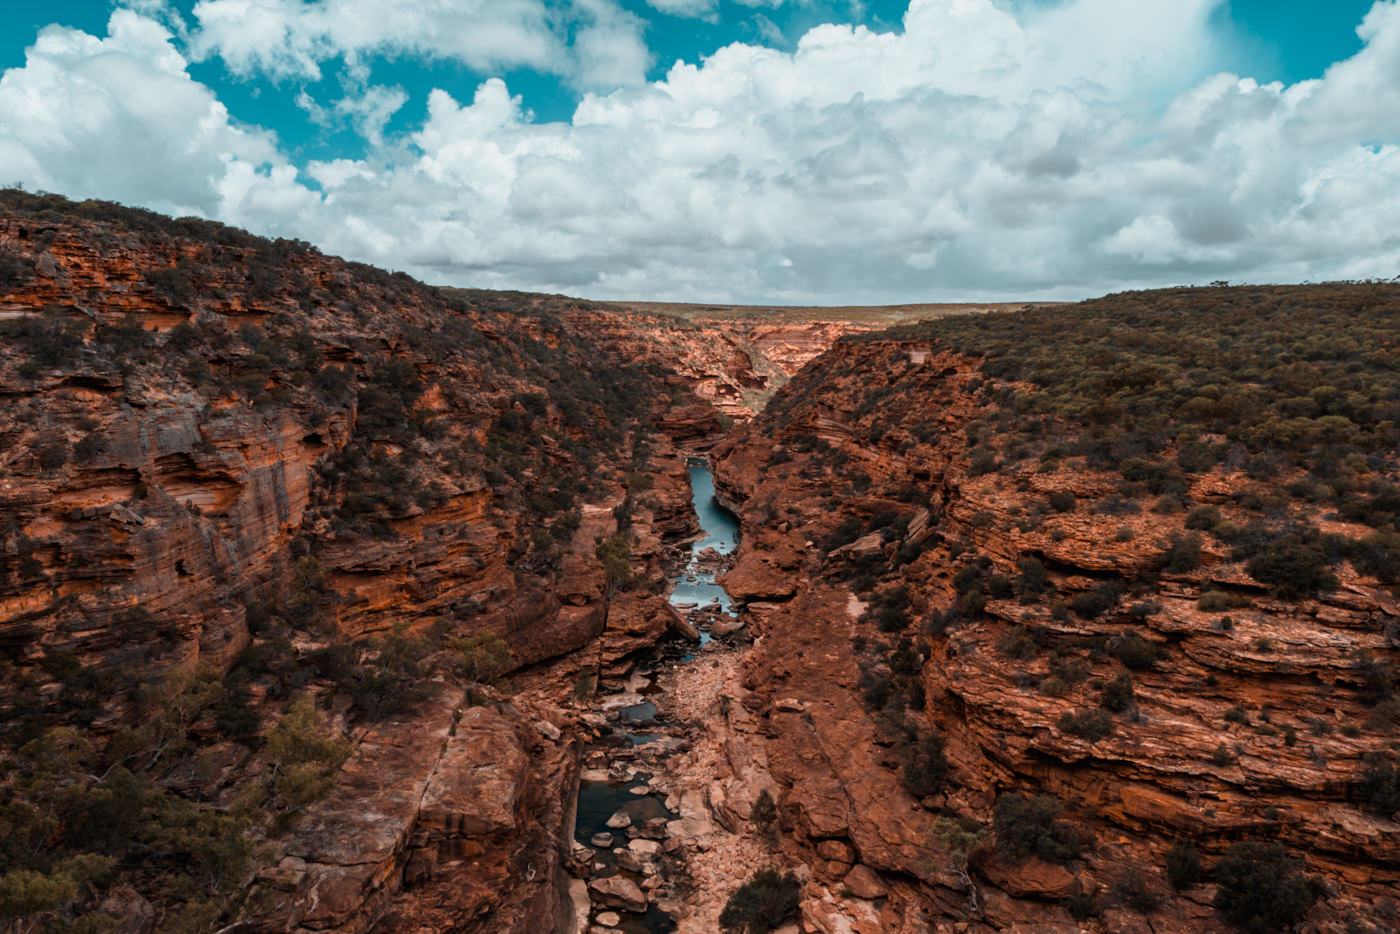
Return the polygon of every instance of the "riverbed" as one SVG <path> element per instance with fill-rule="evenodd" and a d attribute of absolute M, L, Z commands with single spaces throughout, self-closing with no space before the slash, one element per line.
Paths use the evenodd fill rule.
<path fill-rule="evenodd" d="M 588 865 L 592 880 L 620 876 L 637 885 L 650 902 L 645 913 L 600 905 L 596 896 L 589 912 L 589 923 L 598 925 L 599 914 L 618 916 L 608 929 L 632 934 L 667 934 L 677 927 L 665 908 L 677 908 L 676 865 L 668 853 L 677 852 L 679 841 L 696 823 L 694 800 L 685 800 L 656 775 L 656 762 L 689 745 L 683 717 L 679 720 L 659 682 L 701 660 L 692 649 L 663 645 L 653 657 L 639 663 L 623 694 L 599 698 L 594 707 L 616 722 L 610 743 L 589 750 L 579 791 L 575 835 L 575 858 Z M 733 619 L 730 598 L 716 579 L 724 561 L 739 548 L 739 520 L 716 500 L 712 473 L 707 462 L 695 457 L 688 463 L 692 500 L 702 534 L 690 544 L 689 561 L 671 581 L 670 603 L 698 624 L 703 654 L 720 650 L 711 644 L 710 623 L 719 618 Z"/>

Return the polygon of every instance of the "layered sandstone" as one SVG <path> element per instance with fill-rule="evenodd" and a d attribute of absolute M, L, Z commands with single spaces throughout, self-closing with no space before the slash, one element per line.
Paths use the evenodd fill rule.
<path fill-rule="evenodd" d="M 443 651 L 426 662 L 445 681 L 419 711 L 375 721 L 353 703 L 324 660 L 346 646 L 373 667 L 378 635 L 432 633 L 439 644 L 492 636 L 508 651 L 502 673 L 591 648 L 551 684 L 651 645 L 679 624 L 663 599 L 642 586 L 607 587 L 596 544 L 626 526 L 638 584 L 660 578 L 671 541 L 694 528 L 679 446 L 708 446 L 720 429 L 716 411 L 670 370 L 651 341 L 599 333 L 596 320 L 565 300 L 491 293 L 451 294 L 321 255 L 301 244 L 271 243 L 216 226 L 163 221 L 113 208 L 114 220 L 89 220 L 63 203 L 42 212 L 19 210 L 0 219 L 0 246 L 20 270 L 0 284 L 0 312 L 12 327 L 0 352 L 0 638 L 9 668 L 1 699 L 16 731 L 63 727 L 70 667 L 106 685 L 87 734 L 95 744 L 152 716 L 143 685 L 175 685 L 235 668 L 235 690 L 268 732 L 288 691 L 303 685 L 325 700 L 355 748 L 332 791 L 287 832 L 272 832 L 241 924 L 260 930 L 364 930 L 414 917 L 431 928 L 538 931 L 564 923 L 561 863 L 578 754 L 573 721 L 546 701 L 473 707 L 464 698 L 459 656 Z M 217 776 L 191 785 L 213 808 L 274 774 L 259 756 L 222 743 Z M 220 739 L 207 713 L 182 743 Z M 172 907 L 140 897 L 151 924 Z M 655 471 L 644 493 L 628 486 Z"/>
<path fill-rule="evenodd" d="M 744 550 L 724 583 L 762 632 L 748 661 L 747 685 L 761 701 L 768 756 L 789 841 L 831 887 L 859 862 L 881 875 L 902 918 L 924 918 L 921 930 L 1004 930 L 1032 924 L 1078 924 L 1061 903 L 1075 889 L 1097 895 L 1096 927 L 1106 930 L 1226 930 L 1211 908 L 1209 885 L 1175 893 L 1165 883 L 1162 855 L 1173 840 L 1193 840 L 1207 861 L 1239 839 L 1279 840 L 1338 889 L 1313 915 L 1329 930 L 1380 920 L 1400 884 L 1400 824 L 1365 807 L 1357 791 L 1365 756 L 1385 751 L 1393 728 L 1368 702 L 1363 661 L 1394 665 L 1397 604 L 1392 591 L 1343 564 L 1338 586 L 1305 600 L 1277 600 L 1207 535 L 1197 569 L 1163 570 L 1160 557 L 1182 533 L 1182 515 L 1153 512 L 1151 499 L 1129 510 L 1093 508 L 1117 492 L 1122 479 L 1068 460 L 1045 469 L 1034 460 L 988 472 L 971 469 L 969 426 L 997 412 L 975 361 L 913 341 L 838 345 L 779 395 L 764 415 L 716 449 L 719 482 L 743 507 Z M 1005 863 L 988 841 L 971 853 L 970 886 L 931 831 L 940 812 L 989 824 L 996 796 L 1015 791 L 1053 794 L 1088 841 L 1083 857 L 1066 865 Z M 882 657 L 871 645 L 892 645 L 902 631 L 927 641 L 919 678 L 927 706 L 906 713 L 919 732 L 937 731 L 944 738 L 949 777 L 938 795 L 918 801 L 901 780 L 906 742 L 885 714 L 867 711 L 861 696 Z M 1027 556 L 1046 568 L 1046 590 L 1032 600 L 993 594 L 980 611 L 949 613 L 961 597 L 954 576 L 975 561 L 1013 582 Z M 1127 673 L 1136 702 L 1103 739 L 1087 740 L 1064 728 L 1064 716 L 1098 708 L 1103 683 Z M 1246 522 L 1229 495 L 1245 481 L 1219 468 L 1194 477 L 1186 499 L 1219 507 L 1226 521 Z M 907 588 L 911 603 L 888 635 L 876 628 L 857 595 L 872 601 L 897 584 Z M 1146 920 L 1113 893 L 1129 867 L 1165 900 Z M 1111 580 L 1133 588 L 1095 619 L 1065 611 L 1065 605 Z M 1131 671 L 1116 659 L 1117 646 L 1130 632 L 1157 647 L 1155 661 Z M 844 518 L 869 531 L 838 550 L 824 543 Z M 1196 604 L 1205 590 L 1229 592 L 1234 609 L 1205 611 Z M 1067 513 L 1044 509 L 1047 495 L 1072 490 L 1078 503 Z M 1358 538 L 1367 528 L 1323 520 L 1329 530 Z M 872 408 L 865 391 L 876 384 L 893 388 Z M 883 581 L 859 578 L 868 567 L 887 568 Z"/>

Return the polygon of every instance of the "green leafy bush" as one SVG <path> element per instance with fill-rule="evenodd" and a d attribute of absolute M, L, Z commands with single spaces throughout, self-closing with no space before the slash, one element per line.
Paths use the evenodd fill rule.
<path fill-rule="evenodd" d="M 1130 674 L 1122 673 L 1104 685 L 1101 697 L 1101 704 L 1104 709 L 1115 713 L 1127 710 L 1133 706 L 1135 702 L 1134 682 Z"/>
<path fill-rule="evenodd" d="M 1258 526 L 1246 530 L 1246 540 L 1235 549 L 1234 558 L 1246 561 L 1249 574 L 1261 583 L 1268 585 L 1275 596 L 1287 599 L 1298 599 L 1335 588 L 1337 581 L 1328 568 L 1340 559 L 1345 544 L 1331 536 L 1323 536 L 1314 526 L 1298 524 L 1281 530 Z"/>
<path fill-rule="evenodd" d="M 1169 547 L 1158 559 L 1158 565 L 1164 571 L 1175 574 L 1187 573 L 1198 568 L 1201 563 L 1201 540 L 1199 535 L 1188 534 L 1173 539 Z"/>
<path fill-rule="evenodd" d="M 1124 592 L 1123 584 L 1118 580 L 1104 581 L 1092 591 L 1079 594 L 1069 604 L 1076 614 L 1087 620 L 1096 619 L 1112 608 Z"/>
<path fill-rule="evenodd" d="M 1383 816 L 1390 816 L 1400 813 L 1400 772 L 1393 761 L 1381 753 L 1372 753 L 1363 758 L 1363 768 L 1358 785 L 1361 798 L 1371 810 Z"/>

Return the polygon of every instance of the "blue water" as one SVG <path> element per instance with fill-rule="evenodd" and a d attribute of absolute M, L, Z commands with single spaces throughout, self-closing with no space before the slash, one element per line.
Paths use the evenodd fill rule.
<path fill-rule="evenodd" d="M 715 497 L 715 490 L 712 470 L 701 464 L 692 463 L 689 467 L 689 476 L 692 489 L 692 500 L 704 537 L 692 545 L 692 554 L 697 555 L 710 547 L 720 554 L 730 554 L 737 548 L 739 541 L 739 522 L 733 514 L 718 503 Z"/>
<path fill-rule="evenodd" d="M 713 474 L 707 465 L 692 462 L 689 467 L 689 476 L 692 489 L 692 501 L 703 535 L 692 544 L 690 562 L 680 576 L 672 579 L 673 587 L 669 600 L 674 605 L 694 604 L 697 609 L 715 605 L 724 614 L 733 615 L 729 594 L 716 582 L 714 573 L 697 567 L 696 557 L 709 548 L 720 554 L 731 554 L 738 548 L 740 529 L 738 519 L 716 501 Z M 709 633 L 701 632 L 701 645 L 710 641 Z"/>

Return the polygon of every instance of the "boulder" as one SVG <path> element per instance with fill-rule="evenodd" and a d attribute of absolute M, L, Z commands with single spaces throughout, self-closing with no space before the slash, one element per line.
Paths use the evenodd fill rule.
<path fill-rule="evenodd" d="M 589 889 L 597 902 L 606 906 L 639 913 L 645 912 L 647 908 L 647 899 L 637 884 L 623 876 L 611 876 L 606 878 L 589 881 Z"/>
<path fill-rule="evenodd" d="M 862 864 L 856 866 L 848 873 L 843 881 L 845 886 L 858 898 L 871 900 L 887 896 L 889 891 L 876 872 Z"/>

